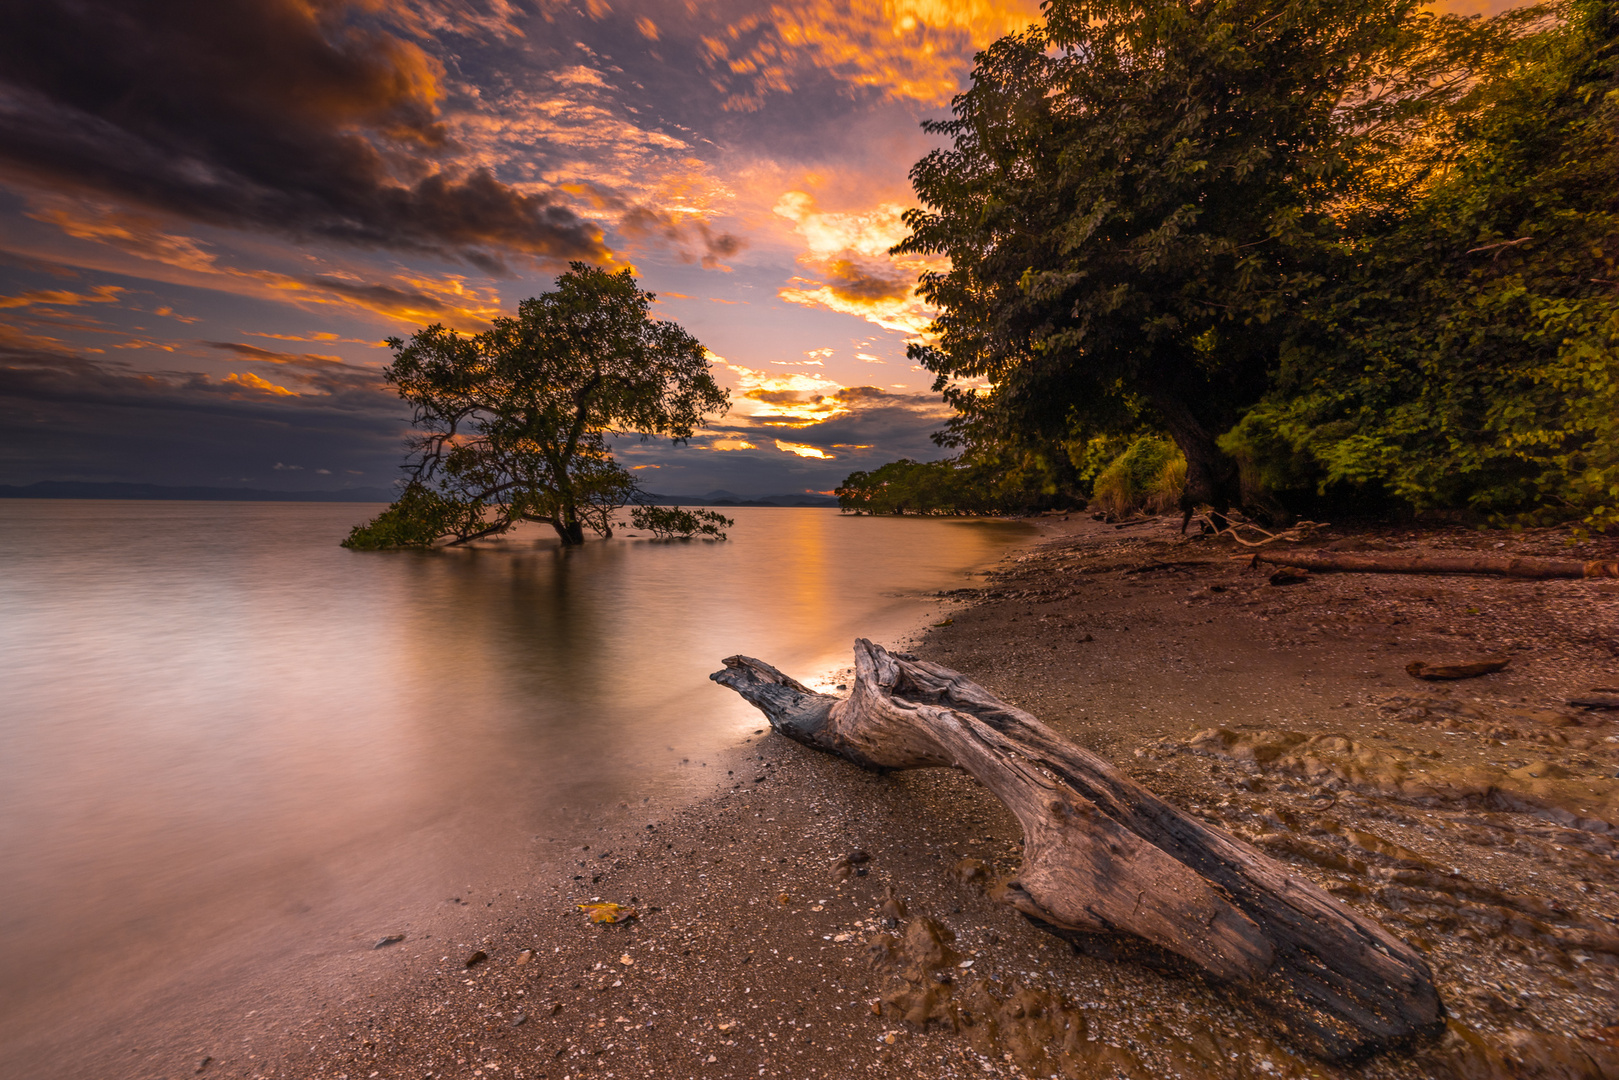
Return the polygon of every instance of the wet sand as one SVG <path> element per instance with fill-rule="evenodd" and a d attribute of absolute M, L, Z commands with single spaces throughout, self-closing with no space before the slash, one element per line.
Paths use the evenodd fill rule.
<path fill-rule="evenodd" d="M 1323 574 L 1278 587 L 1227 542 L 1180 539 L 1168 522 L 1118 529 L 1079 516 L 1045 520 L 1046 543 L 1014 554 L 981 588 L 959 593 L 913 652 L 963 671 L 1195 814 L 1231 830 L 1420 947 L 1433 966 L 1452 1019 L 1443 1038 L 1352 1066 L 1326 1065 L 1290 1051 L 1242 1002 L 1200 982 L 1076 952 L 991 899 L 988 885 L 1018 865 L 1017 824 L 968 778 L 942 770 L 873 776 L 758 729 L 723 763 L 724 787 L 694 806 L 609 806 L 535 838 L 533 864 L 490 893 L 445 897 L 433 919 L 392 943 L 356 942 L 298 1002 L 267 991 L 263 1010 L 187 1028 L 188 1044 L 160 1032 L 129 1032 L 120 1075 L 135 1077 L 649 1077 L 1619 1077 L 1619 778 L 1619 713 L 1569 708 L 1568 696 L 1619 683 L 1619 587 L 1613 583 Z M 1565 554 L 1560 535 L 1381 530 L 1370 539 L 1406 552 L 1467 549 L 1514 554 Z M 1504 672 L 1460 682 L 1427 684 L 1405 674 L 1407 662 L 1499 653 L 1513 658 Z M 635 919 L 593 926 L 576 905 L 598 899 L 634 907 Z M 1581 546 L 1582 557 L 1615 557 L 1611 539 Z"/>

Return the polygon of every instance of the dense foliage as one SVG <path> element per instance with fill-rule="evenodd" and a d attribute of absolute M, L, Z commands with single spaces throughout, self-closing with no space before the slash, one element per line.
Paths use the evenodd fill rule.
<path fill-rule="evenodd" d="M 710 510 L 685 510 L 679 507 L 662 507 L 643 505 L 631 509 L 631 520 L 633 527 L 650 531 L 658 539 L 667 539 L 703 537 L 720 541 L 726 540 L 727 535 L 723 530 L 734 525 L 734 520 Z"/>
<path fill-rule="evenodd" d="M 1555 9 L 1512 13 L 1497 20 L 1496 70 L 1480 81 L 1468 107 L 1425 140 L 1397 155 L 1403 170 L 1383 173 L 1347 223 L 1338 269 L 1283 354 L 1272 391 L 1224 441 L 1280 490 L 1306 494 L 1348 489 L 1387 495 L 1415 508 L 1466 507 L 1498 519 L 1583 515 L 1594 526 L 1619 524 L 1619 49 L 1619 4 L 1579 3 Z"/>
<path fill-rule="evenodd" d="M 1185 501 L 1268 510 L 1350 492 L 1419 509 L 1461 506 L 1500 513 L 1548 509 L 1608 524 L 1619 518 L 1616 222 L 1619 218 L 1619 108 L 1615 0 L 1574 0 L 1484 20 L 1435 15 L 1405 0 L 1049 0 L 1046 26 L 999 41 L 983 54 L 952 118 L 929 126 L 952 141 L 917 164 L 912 174 L 921 202 L 901 250 L 948 255 L 950 268 L 924 275 L 919 289 L 941 309 L 931 340 L 912 349 L 959 412 L 946 438 L 977 462 L 1009 446 L 1088 446 L 1147 427 L 1168 433 L 1187 458 Z"/>
<path fill-rule="evenodd" d="M 1072 485 L 1074 469 L 1061 446 L 1048 455 L 1027 450 L 1016 452 L 1001 447 L 989 449 L 975 460 L 956 459 L 926 462 L 901 459 L 871 471 L 852 472 L 835 491 L 843 511 L 877 514 L 955 515 L 1022 514 L 1083 504 L 1083 498 Z"/>
<path fill-rule="evenodd" d="M 395 359 L 384 375 L 413 406 L 415 430 L 406 467 L 410 481 L 400 499 L 375 520 L 355 529 L 344 545 L 356 548 L 425 546 L 441 542 L 459 543 L 504 532 L 523 520 L 550 524 L 566 546 L 583 542 L 586 529 L 609 536 L 614 512 L 629 502 L 637 490 L 633 479 L 610 455 L 605 439 L 612 433 L 660 434 L 684 440 L 706 416 L 724 410 L 729 399 L 712 377 L 704 348 L 677 324 L 650 318 L 651 295 L 640 290 L 629 270 L 614 274 L 578 262 L 557 280 L 556 290 L 522 302 L 515 318 L 498 318 L 488 332 L 468 337 L 437 324 L 415 333 L 409 343 L 391 338 Z"/>

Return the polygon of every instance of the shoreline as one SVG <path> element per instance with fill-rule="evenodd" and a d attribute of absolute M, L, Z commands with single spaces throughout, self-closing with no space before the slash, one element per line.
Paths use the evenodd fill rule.
<path fill-rule="evenodd" d="M 1276 1041 L 1242 1004 L 1201 984 L 1075 952 L 990 899 L 985 883 L 1017 866 L 1017 823 L 968 778 L 942 770 L 872 776 L 758 729 L 724 763 L 730 786 L 705 800 L 651 814 L 623 804 L 563 858 L 574 872 L 447 904 L 421 936 L 332 958 L 342 989 L 296 1031 L 268 1016 L 237 1045 L 201 1049 L 190 1061 L 144 1059 L 142 1076 L 221 1075 L 248 1077 L 504 1077 L 1181 1076 L 1414 1077 L 1531 1075 L 1537 1061 L 1570 1077 L 1619 1075 L 1615 1039 L 1619 900 L 1608 783 L 1619 755 L 1616 718 L 1560 705 L 1570 692 L 1619 683 L 1619 590 L 1592 583 L 1324 574 L 1285 589 L 1230 558 L 1234 545 L 1180 540 L 1166 522 L 1123 532 L 1077 516 L 1039 521 L 1047 535 L 1011 549 L 981 589 L 967 591 L 912 649 L 976 679 L 1170 799 L 1262 848 L 1425 951 L 1453 1016 L 1452 1031 L 1436 1043 L 1347 1068 L 1307 1060 Z M 1509 650 L 1508 671 L 1446 686 L 1406 677 L 1406 660 L 1490 647 Z M 1554 547 L 1555 537 L 1381 529 L 1394 545 Z M 598 898 L 636 907 L 636 920 L 593 927 L 575 905 Z M 924 1003 L 896 972 L 920 963 L 934 980 Z"/>

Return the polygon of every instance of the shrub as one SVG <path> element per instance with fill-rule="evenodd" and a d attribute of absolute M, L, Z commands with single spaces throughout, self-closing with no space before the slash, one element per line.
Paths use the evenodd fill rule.
<path fill-rule="evenodd" d="M 1155 436 L 1145 436 L 1135 440 L 1097 476 L 1093 489 L 1092 506 L 1119 515 L 1145 511 L 1160 513 L 1177 508 L 1185 484 L 1187 468 L 1186 459 L 1171 441 Z"/>
<path fill-rule="evenodd" d="M 721 541 L 728 538 L 723 529 L 734 525 L 734 521 L 714 511 L 704 510 L 687 511 L 678 507 L 660 507 L 644 505 L 632 508 L 631 519 L 633 527 L 650 531 L 658 539 L 705 537 Z"/>

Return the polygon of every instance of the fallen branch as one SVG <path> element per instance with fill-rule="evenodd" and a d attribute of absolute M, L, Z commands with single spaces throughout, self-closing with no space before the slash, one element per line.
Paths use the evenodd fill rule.
<path fill-rule="evenodd" d="M 1253 563 L 1283 564 L 1308 570 L 1403 574 L 1496 575 L 1536 579 L 1567 578 L 1619 578 L 1619 562 L 1501 556 L 1459 555 L 1410 556 L 1291 551 L 1286 553 L 1255 553 Z"/>
<path fill-rule="evenodd" d="M 862 638 L 856 644 L 853 689 L 846 699 L 816 693 L 760 660 L 734 655 L 710 678 L 737 691 L 766 715 L 776 732 L 874 771 L 947 766 L 969 772 L 1018 817 L 1025 837 L 1024 864 L 1002 891 L 1003 900 L 1054 933 L 1078 941 L 1101 935 L 1133 935 L 1191 962 L 1211 979 L 1235 988 L 1270 1011 L 1283 1033 L 1314 1054 L 1335 1060 L 1377 1052 L 1434 1029 L 1445 1014 L 1427 965 L 1413 949 L 1248 845 L 1176 809 L 1111 766 L 949 668 L 892 654 Z"/>
<path fill-rule="evenodd" d="M 1327 524 L 1310 521 L 1300 521 L 1293 526 L 1279 533 L 1272 533 L 1251 522 L 1233 522 L 1225 527 L 1219 527 L 1210 515 L 1203 515 L 1201 519 L 1213 530 L 1212 535 L 1217 537 L 1225 534 L 1238 543 L 1246 547 L 1257 548 L 1279 541 L 1294 543 L 1303 541 L 1307 532 L 1314 529 L 1325 528 Z M 1262 539 L 1251 541 L 1244 539 L 1237 530 L 1241 528 L 1247 528 L 1259 533 Z"/>

